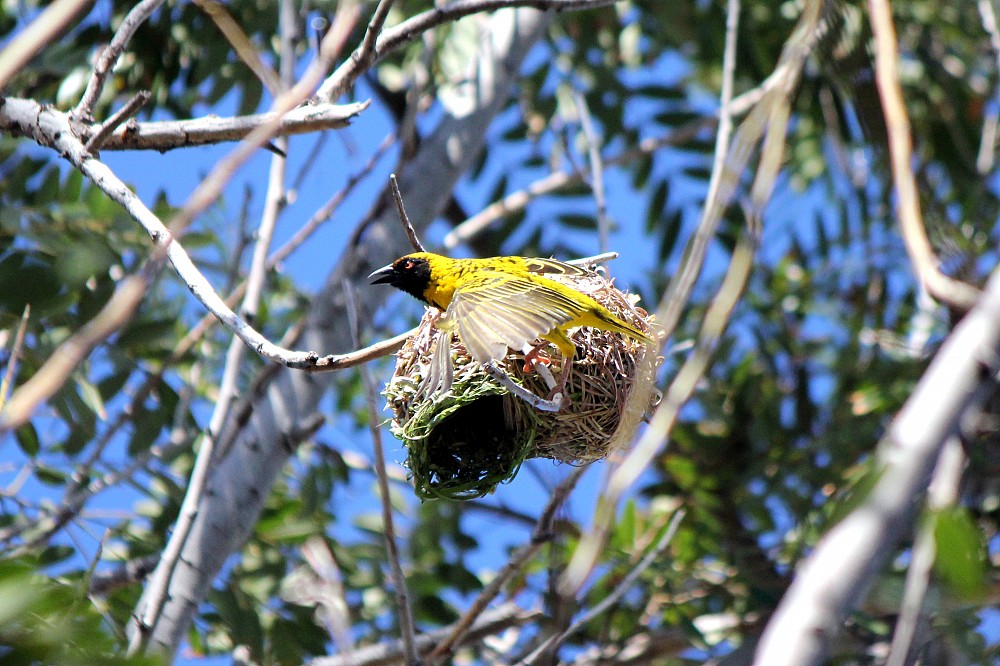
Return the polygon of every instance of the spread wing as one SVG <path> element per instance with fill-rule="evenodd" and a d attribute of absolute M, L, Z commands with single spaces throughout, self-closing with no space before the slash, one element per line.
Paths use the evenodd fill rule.
<path fill-rule="evenodd" d="M 497 272 L 484 272 L 469 280 L 456 290 L 444 317 L 443 328 L 457 331 L 461 340 L 473 359 L 481 363 L 504 358 L 508 348 L 520 350 L 528 343 L 558 326 L 571 322 L 581 314 L 582 308 L 572 298 L 549 286 L 544 278 L 533 279 Z"/>

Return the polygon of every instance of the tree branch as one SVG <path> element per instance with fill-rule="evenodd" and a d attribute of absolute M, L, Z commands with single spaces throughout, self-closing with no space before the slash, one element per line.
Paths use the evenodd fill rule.
<path fill-rule="evenodd" d="M 316 94 L 317 99 L 324 102 L 331 102 L 339 98 L 362 73 L 383 57 L 408 43 L 422 33 L 440 25 L 451 22 L 472 14 L 495 11 L 503 8 L 530 7 L 545 11 L 587 10 L 612 5 L 618 0 L 457 0 L 448 4 L 421 13 L 379 34 L 373 48 L 369 47 L 368 36 L 371 32 L 371 24 L 365 41 L 320 87 Z"/>
<path fill-rule="evenodd" d="M 482 613 L 463 635 L 458 644 L 463 645 L 478 641 L 487 636 L 500 633 L 510 628 L 523 625 L 538 619 L 541 614 L 537 611 L 524 611 L 513 602 L 504 604 L 493 610 Z M 401 640 L 390 643 L 373 645 L 340 656 L 318 658 L 309 662 L 309 666 L 386 666 L 404 663 L 404 647 Z M 454 631 L 454 627 L 445 627 L 416 637 L 416 647 L 419 653 L 424 655 L 430 652 L 436 644 L 445 639 Z"/>
<path fill-rule="evenodd" d="M 94 348 L 125 323 L 132 315 L 144 297 L 153 279 L 162 267 L 163 262 L 155 257 L 148 261 L 141 272 L 125 279 L 116 288 L 114 294 L 94 318 L 58 346 L 56 350 L 32 376 L 14 392 L 0 414 L 0 437 L 26 423 L 38 405 L 47 400 L 62 386 L 75 368 Z"/>
<path fill-rule="evenodd" d="M 70 113 L 72 120 L 83 123 L 91 120 L 94 106 L 102 93 L 108 76 L 139 26 L 148 19 L 157 8 L 163 4 L 163 0 L 143 0 L 130 10 L 117 29 L 111 41 L 98 58 L 88 84 L 80 101 Z"/>
<path fill-rule="evenodd" d="M 369 106 L 370 102 L 366 101 L 340 105 L 330 104 L 307 105 L 296 108 L 282 115 L 274 112 L 224 118 L 208 117 L 184 120 L 130 123 L 115 130 L 101 147 L 101 150 L 151 150 L 162 152 L 175 149 L 243 140 L 254 130 L 264 125 L 278 122 L 277 134 L 287 136 L 347 127 L 353 119 Z"/>
<path fill-rule="evenodd" d="M 897 197 L 897 209 L 901 233 L 914 271 L 922 286 L 936 299 L 966 312 L 976 303 L 979 293 L 974 287 L 945 275 L 938 268 L 939 262 L 928 238 L 921 214 L 918 190 L 912 169 L 912 145 L 911 130 L 899 78 L 896 36 L 888 0 L 869 0 L 870 18 L 876 49 L 875 57 L 876 77 L 887 128 L 892 171 Z"/>
<path fill-rule="evenodd" d="M 76 17 L 85 8 L 92 4 L 93 0 L 56 0 L 45 9 L 27 28 L 16 35 L 0 53 L 0 90 L 42 49 L 54 40 Z"/>
<path fill-rule="evenodd" d="M 553 491 L 548 503 L 543 509 L 528 542 L 517 551 L 482 591 L 470 607 L 453 627 L 447 638 L 443 639 L 426 658 L 430 662 L 443 658 L 451 653 L 453 647 L 461 641 L 463 637 L 512 576 L 520 572 L 527 563 L 552 536 L 552 522 L 556 512 L 562 505 L 587 468 L 578 466 L 570 472 Z"/>
<path fill-rule="evenodd" d="M 408 588 L 403 570 L 394 523 L 392 501 L 385 461 L 385 457 L 377 398 L 379 394 L 376 384 L 366 366 L 361 366 L 359 370 L 365 390 L 368 405 L 369 429 L 372 437 L 374 462 L 380 498 L 384 537 L 397 605 L 397 612 L 407 664 L 416 664 L 418 660 L 413 615 Z M 360 310 L 354 297 L 350 282 L 345 280 L 344 289 L 354 344 L 360 344 Z M 393 176 L 391 181 L 395 193 L 399 193 Z M 415 233 L 410 226 L 409 231 Z"/>
<path fill-rule="evenodd" d="M 312 351 L 303 352 L 287 350 L 269 341 L 230 309 L 199 270 L 165 224 L 103 163 L 91 156 L 72 131 L 68 115 L 30 100 L 0 98 L 0 128 L 31 137 L 40 145 L 52 148 L 90 179 L 146 229 L 157 248 L 154 258 L 163 253 L 194 296 L 241 340 L 265 358 L 294 369 L 333 370 L 344 368 L 370 358 L 367 352 L 357 356 L 320 355 Z M 117 290 L 102 312 L 115 312 L 115 318 L 100 319 L 100 327 L 86 329 L 87 338 L 73 339 L 73 351 L 54 361 L 50 368 L 68 372 L 83 358 L 76 353 L 82 349 L 87 353 L 102 340 L 92 337 L 97 330 L 109 334 L 124 321 L 122 317 L 138 304 L 142 294 L 135 288 Z M 174 226 L 183 226 L 215 196 L 239 161 L 249 156 L 251 144 L 244 144 L 205 179 L 175 219 Z M 45 386 L 39 383 L 33 384 L 31 393 L 25 392 L 25 399 L 16 403 L 17 411 L 8 408 L 0 423 L 0 434 L 24 422 L 36 405 L 65 381 L 65 376 L 56 386 L 51 383 L 57 375 L 45 374 Z M 255 130 L 257 141 L 263 141 L 269 126 L 263 125 Z M 148 286 L 148 278 L 137 279 L 143 287 Z M 15 405 L 17 394 L 10 401 Z"/>
<path fill-rule="evenodd" d="M 963 418 L 977 410 L 996 389 L 995 377 L 1000 369 L 1000 270 L 992 276 L 980 301 L 947 338 L 876 450 L 878 479 L 864 503 L 829 530 L 799 568 L 797 576 L 778 607 L 763 636 L 754 663 L 763 666 L 805 666 L 822 663 L 831 641 L 835 638 L 846 615 L 858 605 L 901 539 L 909 534 L 936 461 L 946 440 L 959 434 Z"/>
<path fill-rule="evenodd" d="M 160 621 L 151 631 L 150 643 L 167 652 L 173 652 L 188 629 L 199 604 L 228 557 L 246 540 L 257 520 L 268 491 L 291 451 L 284 443 L 300 422 L 316 411 L 328 385 L 308 373 L 292 373 L 274 365 L 274 377 L 254 399 L 246 420 L 240 422 L 228 454 L 217 460 L 189 537 L 169 586 Z M 428 224 L 443 210 L 460 175 L 466 172 L 481 150 L 489 123 L 504 106 L 524 55 L 543 33 L 549 17 L 529 10 L 496 13 L 488 19 L 487 36 L 475 58 L 469 60 L 470 102 L 460 116 L 445 109 L 435 130 L 425 137 L 412 159 L 396 173 L 411 217 L 418 225 Z M 386 208 L 358 236 L 315 298 L 302 336 L 303 343 L 327 349 L 349 348 L 351 343 L 345 320 L 342 284 L 345 278 L 357 283 L 372 270 L 405 253 L 407 242 L 393 210 Z M 380 293 L 368 294 L 361 300 L 367 315 L 383 297 Z"/>

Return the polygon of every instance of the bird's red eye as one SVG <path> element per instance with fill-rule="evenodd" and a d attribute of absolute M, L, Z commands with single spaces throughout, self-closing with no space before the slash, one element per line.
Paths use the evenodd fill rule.
<path fill-rule="evenodd" d="M 414 261 L 407 259 L 404 265 L 404 270 L 409 270 L 413 269 L 414 265 Z"/>

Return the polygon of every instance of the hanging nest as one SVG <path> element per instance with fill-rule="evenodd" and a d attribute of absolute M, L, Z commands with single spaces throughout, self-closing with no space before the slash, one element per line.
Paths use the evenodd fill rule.
<path fill-rule="evenodd" d="M 566 390 L 570 401 L 557 412 L 542 412 L 513 395 L 472 360 L 456 335 L 450 345 L 455 374 L 449 391 L 431 396 L 420 395 L 419 386 L 431 367 L 431 357 L 439 331 L 434 325 L 435 311 L 426 312 L 416 332 L 398 352 L 395 372 L 384 393 L 393 416 L 390 431 L 408 447 L 407 462 L 418 497 L 425 498 L 470 499 L 484 496 L 514 476 L 525 459 L 548 458 L 571 464 L 586 464 L 606 457 L 631 435 L 639 419 L 650 405 L 655 351 L 629 337 L 589 327 L 580 328 L 571 336 L 578 349 Z M 550 276 L 592 296 L 618 317 L 650 332 L 649 314 L 636 306 L 639 296 L 623 293 L 600 273 L 580 277 Z M 524 353 L 511 351 L 498 366 L 518 384 L 544 398 L 551 390 L 535 370 L 524 371 Z M 548 346 L 552 375 L 561 376 L 563 359 L 554 346 Z"/>

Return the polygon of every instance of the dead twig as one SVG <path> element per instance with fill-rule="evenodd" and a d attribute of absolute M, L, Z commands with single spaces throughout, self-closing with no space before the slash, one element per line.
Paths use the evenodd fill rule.
<path fill-rule="evenodd" d="M 869 11 L 875 46 L 875 60 L 876 78 L 886 123 L 893 179 L 897 196 L 897 211 L 901 233 L 914 271 L 921 284 L 934 298 L 963 312 L 971 309 L 978 300 L 980 292 L 972 286 L 943 274 L 939 269 L 939 261 L 928 238 L 922 217 L 917 186 L 912 169 L 912 144 L 911 129 L 899 79 L 897 41 L 889 0 L 869 0 Z"/>
<path fill-rule="evenodd" d="M 8 359 L 7 366 L 2 382 L 0 382 L 0 413 L 2 413 L 7 400 L 9 390 L 15 379 L 18 362 L 23 350 L 24 338 L 28 320 L 30 316 L 30 304 L 26 304 L 16 331 L 14 339 Z"/>
<path fill-rule="evenodd" d="M 123 123 L 134 116 L 144 106 L 150 101 L 152 96 L 149 91 L 141 91 L 135 95 L 120 109 L 111 116 L 100 127 L 96 134 L 90 137 L 84 146 L 91 153 L 99 152 L 101 148 L 114 131 Z"/>
<path fill-rule="evenodd" d="M 390 187 L 397 209 L 400 221 L 403 225 L 408 238 L 413 248 L 419 252 L 424 252 L 425 248 L 419 239 L 406 213 L 402 197 L 395 174 L 390 174 Z"/>
<path fill-rule="evenodd" d="M 398 543 L 395 532 L 391 497 L 386 468 L 384 450 L 381 434 L 379 410 L 377 403 L 378 389 L 366 365 L 359 368 L 365 388 L 369 415 L 369 427 L 372 437 L 376 475 L 380 493 L 384 537 L 391 570 L 397 605 L 397 610 L 407 664 L 415 664 L 419 662 L 416 645 L 414 621 L 405 577 L 402 567 Z M 360 337 L 359 309 L 350 284 L 346 280 L 343 284 L 352 336 L 354 343 L 359 345 Z"/>
<path fill-rule="evenodd" d="M 4 88 L 11 79 L 42 49 L 53 41 L 77 16 L 80 12 L 93 3 L 93 0 L 57 0 L 51 4 L 25 29 L 15 36 L 0 53 L 0 91 Z"/>
<path fill-rule="evenodd" d="M 441 641 L 427 657 L 429 664 L 442 659 L 451 653 L 452 648 L 460 642 L 489 604 L 500 592 L 509 579 L 521 570 L 527 563 L 552 536 L 552 523 L 556 512 L 563 504 L 585 471 L 586 467 L 577 467 L 554 489 L 548 503 L 540 515 L 528 542 L 518 550 L 483 590 L 470 607 L 453 627 L 447 637 Z"/>

